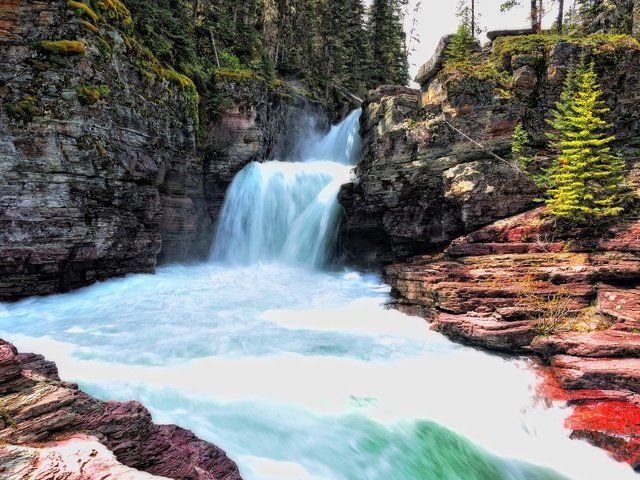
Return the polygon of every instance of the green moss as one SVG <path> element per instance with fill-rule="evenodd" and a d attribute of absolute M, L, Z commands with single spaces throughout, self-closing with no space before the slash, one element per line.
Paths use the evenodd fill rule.
<path fill-rule="evenodd" d="M 46 53 L 58 55 L 76 55 L 85 53 L 86 49 L 86 45 L 82 41 L 72 40 L 59 40 L 55 41 L 49 40 L 42 40 L 44 41 L 35 42 L 34 47 Z"/>
<path fill-rule="evenodd" d="M 105 19 L 125 32 L 131 34 L 133 31 L 134 23 L 129 9 L 123 4 L 121 0 L 92 0 L 92 4 L 95 10 L 101 13 L 103 19 Z"/>
<path fill-rule="evenodd" d="M 171 68 L 162 68 L 161 74 L 164 78 L 170 81 L 183 88 L 191 87 L 195 88 L 193 81 L 188 77 L 177 72 Z"/>
<path fill-rule="evenodd" d="M 179 87 L 183 96 L 188 102 L 188 111 L 194 118 L 196 132 L 199 128 L 199 96 L 194 83 L 190 78 L 177 72 L 170 68 L 161 68 L 160 75 L 165 79 Z"/>
<path fill-rule="evenodd" d="M 640 49 L 640 45 L 637 40 L 630 36 L 618 34 L 599 34 L 580 36 L 561 35 L 545 33 L 507 37 L 499 37 L 494 41 L 492 51 L 492 57 L 496 56 L 501 58 L 506 55 L 525 54 L 530 54 L 538 52 L 548 55 L 551 49 L 556 43 L 563 42 L 572 43 L 592 48 L 593 53 L 601 53 L 623 49 Z"/>
<path fill-rule="evenodd" d="M 108 58 L 112 55 L 113 51 L 112 47 L 111 46 L 102 36 L 98 36 L 96 39 L 97 45 L 100 52 L 103 56 Z"/>
<path fill-rule="evenodd" d="M 492 82 L 497 93 L 504 97 L 510 97 L 512 93 L 512 73 L 507 69 L 512 57 L 518 55 L 532 55 L 536 62 L 542 62 L 548 57 L 553 46 L 560 42 L 572 43 L 590 48 L 594 55 L 613 53 L 630 49 L 640 49 L 640 45 L 637 40 L 630 36 L 617 34 L 599 34 L 584 36 L 575 36 L 541 33 L 537 34 L 507 37 L 499 37 L 493 42 L 492 49 L 489 55 L 484 57 L 474 57 L 461 61 L 447 61 L 442 73 L 446 75 L 464 75 Z"/>
<path fill-rule="evenodd" d="M 107 151 L 106 148 L 103 143 L 99 142 L 96 142 L 95 145 L 96 150 L 98 154 L 102 157 L 104 157 L 107 155 Z"/>
<path fill-rule="evenodd" d="M 215 70 L 215 76 L 217 80 L 229 80 L 234 82 L 245 83 L 259 82 L 260 81 L 264 82 L 264 78 L 256 74 L 253 70 L 247 69 L 235 69 L 221 68 Z"/>
<path fill-rule="evenodd" d="M 81 19 L 80 23 L 82 27 L 90 31 L 95 34 L 99 34 L 99 28 L 93 24 L 87 21 Z"/>
<path fill-rule="evenodd" d="M 38 102 L 36 98 L 32 96 L 25 96 L 22 100 L 16 103 L 7 105 L 6 108 L 7 113 L 11 118 L 28 122 L 32 121 L 35 116 L 41 115 L 41 111 L 38 105 Z"/>
<path fill-rule="evenodd" d="M 76 90 L 80 103 L 87 105 L 94 105 L 102 99 L 109 95 L 110 91 L 109 87 L 105 85 L 94 86 L 82 85 L 77 85 Z"/>
<path fill-rule="evenodd" d="M 68 7 L 75 10 L 79 16 L 83 16 L 90 19 L 93 24 L 97 24 L 99 20 L 99 16 L 86 4 L 78 1 L 73 0 L 69 0 L 67 3 Z"/>

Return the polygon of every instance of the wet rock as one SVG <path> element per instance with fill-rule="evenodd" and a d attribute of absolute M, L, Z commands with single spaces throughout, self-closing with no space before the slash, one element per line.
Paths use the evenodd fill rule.
<path fill-rule="evenodd" d="M 118 472 L 130 474 L 132 478 L 151 478 L 130 469 L 137 469 L 151 474 L 175 479 L 224 480 L 239 480 L 240 476 L 236 465 L 217 447 L 199 439 L 190 431 L 171 425 L 154 425 L 148 410 L 138 402 L 103 402 L 86 395 L 76 385 L 58 381 L 56 366 L 36 354 L 17 354 L 14 347 L 5 342 L 0 342 L 0 473 L 11 475 L 28 471 L 36 478 L 80 478 L 89 480 L 106 478 Z M 70 459 L 77 459 L 85 463 L 84 476 L 76 477 L 78 473 Z M 73 441 L 60 443 L 57 439 L 70 437 Z"/>
<path fill-rule="evenodd" d="M 551 161 L 547 150 L 548 114 L 559 97 L 569 68 L 582 55 L 594 63 L 603 91 L 603 99 L 610 110 L 607 114 L 619 143 L 627 152 L 632 183 L 640 165 L 634 152 L 636 140 L 640 131 L 640 113 L 637 108 L 636 86 L 640 81 L 640 50 L 623 43 L 606 45 L 597 50 L 571 42 L 558 42 L 549 52 L 538 50 L 503 54 L 504 58 L 497 58 L 499 75 L 441 69 L 443 55 L 437 56 L 424 67 L 420 92 L 395 94 L 387 89 L 371 92 L 365 101 L 361 129 L 363 148 L 353 181 L 342 189 L 339 200 L 345 211 L 342 227 L 342 244 L 346 258 L 358 266 L 373 268 L 414 256 L 441 250 L 454 239 L 495 221 L 530 209 L 539 193 L 530 180 L 510 164 L 512 136 L 516 125 L 522 123 L 530 138 L 531 152 L 543 168 Z M 638 232 L 627 230 L 627 236 L 611 235 L 601 241 L 618 242 L 620 247 L 603 245 L 603 250 L 630 251 L 637 248 Z M 527 248 L 536 252 L 536 245 L 502 246 L 459 246 L 469 252 L 476 248 Z M 481 53 L 486 57 L 498 53 L 487 49 Z M 561 251 L 561 243 L 548 247 Z"/>
<path fill-rule="evenodd" d="M 0 300 L 11 300 L 27 295 L 42 295 L 76 288 L 108 277 L 134 272 L 153 272 L 158 257 L 181 259 L 183 249 L 197 256 L 207 241 L 201 162 L 196 155 L 195 122 L 188 100 L 177 86 L 154 75 L 145 79 L 132 62 L 120 32 L 110 31 L 110 43 L 84 28 L 66 1 L 58 0 L 50 2 L 4 2 L 0 10 L 0 113 L 0 293 Z M 69 39 L 85 45 L 85 54 L 54 58 L 36 47 L 41 39 Z M 83 91 L 102 92 L 91 104 L 83 101 Z"/>
<path fill-rule="evenodd" d="M 10 479 L 28 478 L 34 480 L 116 480 L 125 478 L 129 480 L 148 480 L 166 478 L 154 476 L 122 465 L 109 450 L 91 436 L 77 434 L 66 440 L 53 443 L 43 448 L 32 448 L 24 446 L 6 445 L 0 446 L 0 477 Z"/>
<path fill-rule="evenodd" d="M 640 278 L 640 253 L 635 246 L 639 220 L 633 220 L 596 232 L 580 229 L 561 231 L 556 229 L 542 207 L 494 223 L 456 239 L 443 254 L 421 256 L 386 267 L 386 279 L 392 287 L 393 305 L 407 312 L 424 316 L 433 328 L 460 342 L 492 350 L 510 353 L 534 353 L 551 365 L 545 377 L 543 396 L 570 402 L 579 405 L 567 421 L 573 437 L 583 439 L 609 451 L 617 459 L 636 465 L 640 462 L 640 423 L 634 420 L 640 401 L 640 331 L 637 327 Z M 617 417 L 608 423 L 602 419 L 617 412 L 631 417 Z"/>
<path fill-rule="evenodd" d="M 531 180 L 512 167 L 468 146 L 465 140 L 447 126 L 443 113 L 426 114 L 427 119 L 416 122 L 417 101 L 415 92 L 403 90 L 399 96 L 391 90 L 372 91 L 367 99 L 361 123 L 363 142 L 360 162 L 355 169 L 355 180 L 342 188 L 339 199 L 345 211 L 341 227 L 343 251 L 349 260 L 363 267 L 376 267 L 400 259 L 439 248 L 466 231 L 470 231 L 496 219 L 516 213 L 530 206 L 535 190 Z M 467 102 L 467 87 L 460 85 L 460 93 L 451 100 L 452 112 L 476 108 Z M 482 134 L 489 142 L 503 129 L 510 130 L 513 126 L 496 122 Z M 488 107 L 478 107 L 476 122 L 490 114 Z M 458 127 L 463 127 L 459 122 L 468 122 L 456 114 Z"/>

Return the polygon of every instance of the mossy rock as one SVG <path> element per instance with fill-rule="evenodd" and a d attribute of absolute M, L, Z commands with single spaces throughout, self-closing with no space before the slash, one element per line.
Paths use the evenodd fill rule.
<path fill-rule="evenodd" d="M 68 7 L 74 10 L 79 16 L 88 18 L 95 26 L 99 20 L 99 16 L 95 13 L 92 8 L 85 3 L 73 0 L 69 0 L 67 3 Z"/>
<path fill-rule="evenodd" d="M 41 109 L 39 108 L 37 99 L 32 96 L 25 96 L 22 100 L 16 103 L 7 105 L 6 108 L 7 114 L 12 118 L 16 120 L 21 120 L 26 123 L 31 122 L 33 118 L 42 114 Z"/>
<path fill-rule="evenodd" d="M 85 105 L 93 105 L 97 103 L 102 99 L 109 95 L 110 91 L 109 87 L 105 85 L 102 85 L 94 87 L 85 85 L 79 85 L 75 88 L 80 102 Z"/>
<path fill-rule="evenodd" d="M 86 52 L 86 46 L 84 42 L 76 40 L 43 40 L 35 43 L 34 47 L 47 54 L 70 56 L 82 54 Z"/>
<path fill-rule="evenodd" d="M 133 19 L 129 10 L 121 0 L 92 0 L 92 4 L 95 10 L 101 13 L 103 19 L 105 19 L 113 25 L 119 28 L 126 33 L 130 34 L 133 33 L 134 25 Z"/>
<path fill-rule="evenodd" d="M 90 31 L 95 34 L 99 34 L 99 28 L 95 25 L 85 20 L 81 20 L 80 23 L 82 27 Z"/>

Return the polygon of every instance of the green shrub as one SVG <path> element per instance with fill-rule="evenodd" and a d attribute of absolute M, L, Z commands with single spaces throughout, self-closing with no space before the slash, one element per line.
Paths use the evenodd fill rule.
<path fill-rule="evenodd" d="M 447 60 L 454 62 L 467 62 L 471 60 L 473 55 L 473 47 L 475 41 L 467 25 L 465 24 L 460 24 L 446 51 Z"/>
<path fill-rule="evenodd" d="M 511 151 L 513 160 L 522 170 L 526 170 L 531 160 L 525 153 L 528 147 L 529 137 L 521 122 L 518 123 L 514 131 L 512 138 L 512 146 Z"/>
<path fill-rule="evenodd" d="M 224 51 L 219 54 L 220 67 L 232 70 L 241 70 L 242 66 L 238 57 L 231 53 L 226 51 Z"/>

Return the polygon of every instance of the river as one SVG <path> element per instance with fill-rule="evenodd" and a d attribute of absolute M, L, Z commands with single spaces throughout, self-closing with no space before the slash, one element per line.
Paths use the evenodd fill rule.
<path fill-rule="evenodd" d="M 340 212 L 336 199 L 339 184 L 347 180 L 358 146 L 358 111 L 326 135 L 310 139 L 302 162 L 273 162 L 247 165 L 230 187 L 209 264 L 164 266 L 154 275 L 130 275 L 64 294 L 0 305 L 0 335 L 26 351 L 36 351 L 57 362 L 62 377 L 101 399 L 140 400 L 150 409 L 156 422 L 177 424 L 220 446 L 237 462 L 245 480 L 433 480 L 618 479 L 637 478 L 629 466 L 616 463 L 602 451 L 583 442 L 570 440 L 563 423 L 570 409 L 543 401 L 535 395 L 536 376 L 529 360 L 498 356 L 456 344 L 430 330 L 424 320 L 386 309 L 388 289 L 379 278 L 331 264 Z"/>

